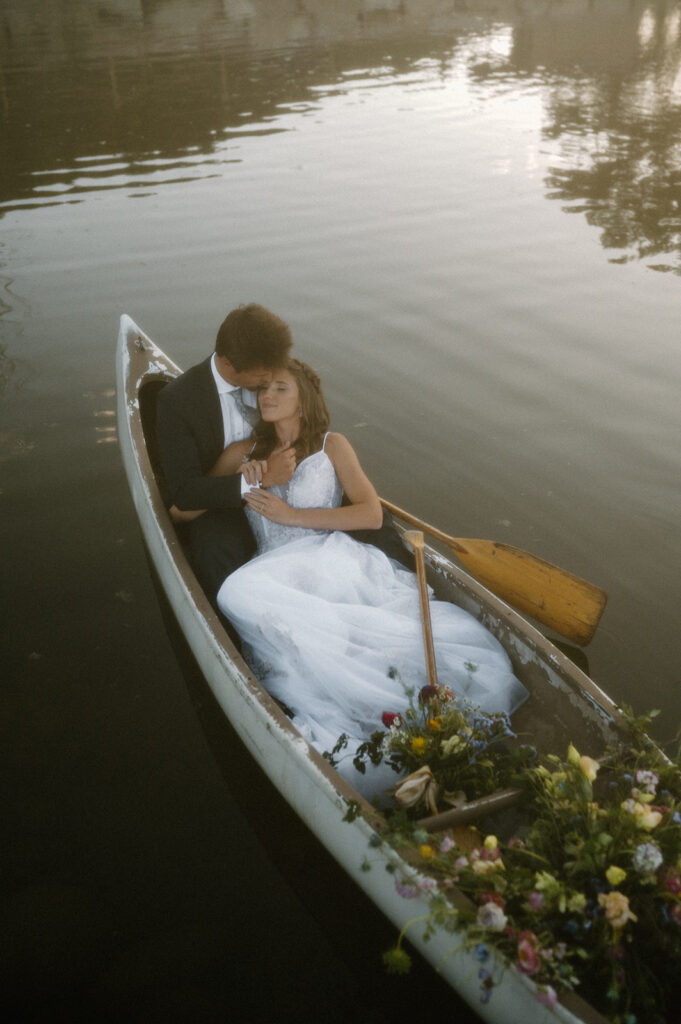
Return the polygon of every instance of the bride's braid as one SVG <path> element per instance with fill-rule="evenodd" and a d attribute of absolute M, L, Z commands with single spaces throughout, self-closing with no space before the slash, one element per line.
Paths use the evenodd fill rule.
<path fill-rule="evenodd" d="M 295 358 L 291 357 L 288 362 L 294 366 L 300 375 L 304 376 L 314 390 L 320 395 L 322 391 L 320 376 L 307 364 Z M 292 369 L 292 365 L 287 368 Z"/>

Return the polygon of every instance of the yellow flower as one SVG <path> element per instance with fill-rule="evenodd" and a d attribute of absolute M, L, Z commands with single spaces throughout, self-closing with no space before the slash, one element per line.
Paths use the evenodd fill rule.
<path fill-rule="evenodd" d="M 438 719 L 434 718 L 435 719 L 430 719 L 428 723 L 428 727 L 431 732 L 438 732 L 440 728 L 440 723 Z"/>
<path fill-rule="evenodd" d="M 494 835 L 488 835 L 484 841 L 484 847 L 488 850 L 493 850 L 497 849 L 498 845 L 498 838 Z"/>
<path fill-rule="evenodd" d="M 559 886 L 557 879 L 550 873 L 545 871 L 535 872 L 535 888 L 539 891 L 551 889 Z"/>
<path fill-rule="evenodd" d="M 587 902 L 586 896 L 581 893 L 574 893 L 567 902 L 567 909 L 571 912 L 577 912 L 583 910 Z"/>
<path fill-rule="evenodd" d="M 427 844 L 421 844 L 420 848 L 420 852 L 421 856 L 424 860 L 428 860 L 432 859 L 435 855 L 434 848 Z"/>
<path fill-rule="evenodd" d="M 569 744 L 567 755 L 567 759 L 569 763 L 576 767 L 580 765 L 580 757 L 579 753 L 576 749 L 572 743 Z"/>
<path fill-rule="evenodd" d="M 441 748 L 442 752 L 445 756 L 449 756 L 463 746 L 465 742 L 459 734 L 455 734 L 447 739 L 446 739 L 441 742 Z"/>
<path fill-rule="evenodd" d="M 600 767 L 599 763 L 595 760 L 585 755 L 579 758 L 579 766 L 582 772 L 588 780 L 592 782 L 595 780 Z"/>
<path fill-rule="evenodd" d="M 490 874 L 498 870 L 505 870 L 505 867 L 501 859 L 495 861 L 489 860 L 484 860 L 481 858 L 477 858 L 472 861 L 471 866 L 474 873 L 478 875 L 485 875 Z"/>
<path fill-rule="evenodd" d="M 638 920 L 629 907 L 629 902 L 627 896 L 616 890 L 606 894 L 601 893 L 598 897 L 599 904 L 604 908 L 606 918 L 615 931 L 623 928 L 629 920 L 634 921 Z"/>
<path fill-rule="evenodd" d="M 626 877 L 626 871 L 615 865 L 611 865 L 606 872 L 606 878 L 611 885 L 616 886 L 620 884 Z"/>
<path fill-rule="evenodd" d="M 621 804 L 622 809 L 628 811 L 634 815 L 636 826 L 647 831 L 651 831 L 654 828 L 661 822 L 663 815 L 658 811 L 650 809 L 646 804 L 632 800 L 630 797 Z"/>
<path fill-rule="evenodd" d="M 411 746 L 412 752 L 419 755 L 424 753 L 427 747 L 427 742 L 425 738 L 420 736 L 412 738 Z"/>

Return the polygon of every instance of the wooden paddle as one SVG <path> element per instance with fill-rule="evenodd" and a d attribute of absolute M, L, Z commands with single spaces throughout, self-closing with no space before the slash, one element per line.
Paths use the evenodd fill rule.
<path fill-rule="evenodd" d="M 422 625 L 428 682 L 432 686 L 438 686 L 432 631 L 432 627 L 424 555 L 424 537 L 422 531 L 405 531 L 404 539 L 411 547 L 414 553 L 418 583 Z"/>
<path fill-rule="evenodd" d="M 395 516 L 448 546 L 467 569 L 482 583 L 505 601 L 553 629 L 576 644 L 584 646 L 592 639 L 607 601 L 607 593 L 588 582 L 530 553 L 503 543 L 486 540 L 453 538 L 382 498 L 381 504 Z"/>

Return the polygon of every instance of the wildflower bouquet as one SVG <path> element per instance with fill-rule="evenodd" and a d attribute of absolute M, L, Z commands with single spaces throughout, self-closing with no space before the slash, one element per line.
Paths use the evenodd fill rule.
<path fill-rule="evenodd" d="M 507 715 L 503 713 L 488 713 L 454 698 L 453 692 L 442 686 L 426 686 L 420 690 L 416 704 L 411 693 L 408 710 L 400 714 L 385 712 L 382 719 L 387 732 L 378 731 L 358 749 L 353 763 L 363 772 L 367 759 L 376 765 L 383 760 L 402 776 L 409 773 L 395 788 L 395 800 L 403 808 L 413 808 L 420 814 L 425 807 L 436 814 L 439 804 L 457 805 L 508 786 L 519 779 L 519 771 L 534 762 L 536 755 L 534 748 L 517 744 Z"/>
<path fill-rule="evenodd" d="M 428 926 L 463 931 L 463 945 L 474 950 L 478 958 L 482 1001 L 490 1000 L 496 980 L 492 948 L 514 969 L 535 981 L 538 999 L 553 1006 L 560 991 L 575 989 L 611 1021 L 621 1024 L 650 1024 L 675 1019 L 681 960 L 681 773 L 676 765 L 663 760 L 649 740 L 630 747 L 609 750 L 599 763 L 570 746 L 565 759 L 552 756 L 528 771 L 532 821 L 526 834 L 501 841 L 489 834 L 472 852 L 464 852 L 449 835 L 435 839 L 417 829 L 410 837 L 417 844 L 431 897 Z M 472 900 L 468 909 L 456 909 L 446 900 L 446 890 L 454 885 Z M 400 943 L 385 957 L 389 969 L 404 970 L 409 960 Z M 405 879 L 396 878 L 397 890 L 404 891 Z"/>

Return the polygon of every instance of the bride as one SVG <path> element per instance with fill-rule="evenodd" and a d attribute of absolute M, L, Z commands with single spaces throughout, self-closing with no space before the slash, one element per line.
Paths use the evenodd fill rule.
<path fill-rule="evenodd" d="M 247 515 L 257 542 L 258 555 L 224 580 L 216 601 L 242 638 L 244 656 L 268 691 L 292 711 L 294 725 L 319 752 L 331 751 L 342 733 L 348 737 L 347 753 L 338 771 L 368 797 L 398 781 L 394 773 L 383 765 L 360 776 L 351 763 L 357 746 L 380 728 L 383 711 L 404 712 L 409 702 L 406 687 L 416 694 L 427 681 L 416 576 L 372 545 L 356 542 L 343 531 L 380 528 L 383 508 L 346 437 L 328 431 L 329 415 L 318 376 L 305 364 L 292 358 L 258 394 L 260 419 L 252 439 L 230 445 L 213 468 L 214 475 L 242 471 L 244 480 L 256 484 L 266 469 L 266 458 L 277 448 L 294 446 L 297 466 L 288 485 L 243 488 Z M 448 603 L 431 599 L 431 613 L 439 683 L 483 710 L 511 712 L 524 701 L 528 693 L 513 674 L 508 657 L 496 639 L 467 612 Z M 350 504 L 340 505 L 343 493 Z"/>

